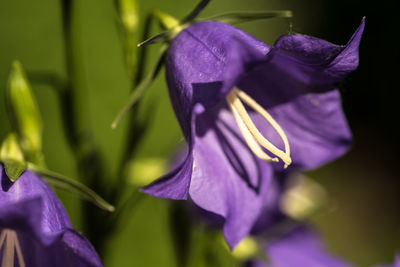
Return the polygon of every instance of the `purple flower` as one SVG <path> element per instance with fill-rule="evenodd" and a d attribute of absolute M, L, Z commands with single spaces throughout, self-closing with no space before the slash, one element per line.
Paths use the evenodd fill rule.
<path fill-rule="evenodd" d="M 185 159 L 176 169 L 142 190 L 154 196 L 175 199 L 186 199 L 189 195 L 199 207 L 219 215 L 225 219 L 223 231 L 228 244 L 233 247 L 249 232 L 260 213 L 274 172 L 288 166 L 298 168 L 315 168 L 338 157 L 347 151 L 351 142 L 351 134 L 341 107 L 340 95 L 335 85 L 358 66 L 358 48 L 364 26 L 364 19 L 346 46 L 338 46 L 317 38 L 296 34 L 284 35 L 271 47 L 240 30 L 227 24 L 209 21 L 196 23 L 181 31 L 171 43 L 166 60 L 166 76 L 172 104 L 189 148 Z"/>
<path fill-rule="evenodd" d="M 2 165 L 0 165 L 0 267 L 10 266 L 49 267 L 58 266 L 97 267 L 102 266 L 101 262 L 96 252 L 87 240 L 80 234 L 72 228 L 64 208 L 51 189 L 43 180 L 30 171 L 26 171 L 13 183 L 7 176 Z"/>
<path fill-rule="evenodd" d="M 268 262 L 256 261 L 249 263 L 248 267 L 284 267 L 288 266 L 293 267 L 315 267 L 319 266 L 330 267 L 350 267 L 353 266 L 330 254 L 325 250 L 322 242 L 313 231 L 303 226 L 295 229 L 275 240 L 268 242 L 265 246 L 265 252 L 268 258 Z"/>

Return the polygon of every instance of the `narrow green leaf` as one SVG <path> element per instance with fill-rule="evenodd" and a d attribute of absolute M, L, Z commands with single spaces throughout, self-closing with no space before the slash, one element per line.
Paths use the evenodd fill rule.
<path fill-rule="evenodd" d="M 152 70 L 145 78 L 133 91 L 129 97 L 128 102 L 121 110 L 113 122 L 111 127 L 114 129 L 116 128 L 121 120 L 127 113 L 137 102 L 143 95 L 146 90 L 151 84 L 157 76 L 163 64 L 165 55 L 168 47 L 167 45 L 163 45 L 161 48 L 159 53 L 159 57 L 155 65 L 152 69 Z"/>
<path fill-rule="evenodd" d="M 153 36 L 146 40 L 138 44 L 137 43 L 137 47 L 141 47 L 158 43 L 166 42 L 170 40 L 170 35 L 172 35 L 171 31 L 169 30 L 160 33 L 154 36 Z"/>
<path fill-rule="evenodd" d="M 259 12 L 257 11 L 249 12 L 251 11 L 245 12 L 236 12 L 228 13 L 217 15 L 203 19 L 200 20 L 211 20 L 218 21 L 231 24 L 235 24 L 240 23 L 257 20 L 263 19 L 278 18 L 288 18 L 292 17 L 292 11 L 288 10 L 279 10 L 277 11 L 263 11 Z"/>
<path fill-rule="evenodd" d="M 91 202 L 100 208 L 110 212 L 112 212 L 116 209 L 91 189 L 75 180 L 74 180 L 63 175 L 46 169 L 41 168 L 31 163 L 28 163 L 28 169 L 29 169 L 39 175 L 50 184 L 58 188 L 69 192 L 77 195 L 83 199 L 87 200 Z"/>

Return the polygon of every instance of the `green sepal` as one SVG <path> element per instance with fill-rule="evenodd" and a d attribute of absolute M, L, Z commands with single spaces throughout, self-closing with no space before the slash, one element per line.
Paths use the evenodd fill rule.
<path fill-rule="evenodd" d="M 13 182 L 18 179 L 22 172 L 26 170 L 27 166 L 25 161 L 15 133 L 10 133 L 3 142 L 0 149 L 0 161 L 3 163 L 5 171 L 7 175 Z"/>
<path fill-rule="evenodd" d="M 145 46 L 157 43 L 168 42 L 175 38 L 180 32 L 191 24 L 200 13 L 208 4 L 211 0 L 202 0 L 186 17 L 181 20 L 179 20 L 172 16 L 160 10 L 156 9 L 151 12 L 151 16 L 157 19 L 164 31 L 148 39 L 143 41 L 137 45 L 138 47 Z"/>
<path fill-rule="evenodd" d="M 160 10 L 156 9 L 152 11 L 153 15 L 157 18 L 162 28 L 165 30 L 171 29 L 179 25 L 179 20 L 172 16 Z"/>
<path fill-rule="evenodd" d="M 114 206 L 110 204 L 101 197 L 95 192 L 91 189 L 75 180 L 58 173 L 42 168 L 31 163 L 28 163 L 28 169 L 32 171 L 43 178 L 47 182 L 55 187 L 66 191 L 76 195 L 81 198 L 91 202 L 100 208 L 109 212 L 113 212 L 115 210 Z"/>
<path fill-rule="evenodd" d="M 24 162 L 19 161 L 10 159 L 5 159 L 7 160 L 1 160 L 2 164 L 3 163 L 6 174 L 12 182 L 15 182 L 20 176 L 27 168 L 27 164 Z"/>
<path fill-rule="evenodd" d="M 150 45 L 158 43 L 165 43 L 169 41 L 173 38 L 173 34 L 171 30 L 167 30 L 151 37 L 150 38 L 145 40 L 138 44 L 137 43 L 137 47 L 141 47 Z"/>
<path fill-rule="evenodd" d="M 252 21 L 257 20 L 275 18 L 291 18 L 292 16 L 292 11 L 288 10 L 280 10 L 276 11 L 265 11 L 257 12 L 259 11 L 247 12 L 234 12 L 221 14 L 206 18 L 200 20 L 210 20 L 217 21 L 230 24 L 235 24 Z"/>

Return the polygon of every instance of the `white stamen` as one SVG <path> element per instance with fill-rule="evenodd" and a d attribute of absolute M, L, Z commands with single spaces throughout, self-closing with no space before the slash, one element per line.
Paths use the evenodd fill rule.
<path fill-rule="evenodd" d="M 235 108 L 235 107 L 231 106 L 231 110 L 233 114 L 241 132 L 247 144 L 256 156 L 257 156 L 263 160 L 269 162 L 278 162 L 278 158 L 272 158 L 263 151 L 255 139 L 251 134 L 247 128 L 239 114 Z"/>
<path fill-rule="evenodd" d="M 4 230 L 6 235 L 4 248 L 3 251 L 3 257 L 1 267 L 14 267 L 14 251 L 15 253 L 14 246 L 14 241 L 9 235 L 9 230 Z"/>
<path fill-rule="evenodd" d="M 280 126 L 265 109 L 260 106 L 257 102 L 245 93 L 237 88 L 233 88 L 226 97 L 226 100 L 232 112 L 240 130 L 247 144 L 254 154 L 263 160 L 270 162 L 276 162 L 278 158 L 272 158 L 263 151 L 259 145 L 262 146 L 273 154 L 282 159 L 285 164 L 284 168 L 291 164 L 290 149 L 286 135 Z M 277 132 L 284 144 L 285 148 L 285 152 L 279 149 L 264 137 L 257 128 L 251 119 L 246 109 L 240 99 L 241 99 L 263 117 Z"/>
<path fill-rule="evenodd" d="M 4 231 L 2 231 L 0 235 L 0 251 L 2 247 L 6 237 L 6 232 Z"/>
<path fill-rule="evenodd" d="M 0 249 L 4 246 L 2 258 L 2 261 L 0 267 L 14 267 L 15 260 L 14 257 L 16 251 L 17 256 L 17 260 L 19 264 L 20 267 L 24 267 L 26 266 L 22 253 L 21 247 L 18 239 L 17 234 L 14 230 L 4 229 L 1 234 L 0 237 Z"/>

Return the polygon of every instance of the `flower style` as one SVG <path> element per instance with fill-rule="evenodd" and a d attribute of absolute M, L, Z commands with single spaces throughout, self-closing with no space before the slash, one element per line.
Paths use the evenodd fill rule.
<path fill-rule="evenodd" d="M 350 267 L 353 266 L 332 255 L 325 251 L 323 244 L 316 234 L 310 229 L 304 226 L 302 226 L 294 229 L 285 235 L 270 242 L 265 245 L 265 252 L 269 258 L 267 262 L 257 261 L 250 262 L 247 266 L 250 267 L 277 267 L 281 266 L 304 267 L 314 266 L 335 267 Z"/>
<path fill-rule="evenodd" d="M 80 234 L 72 228 L 64 208 L 51 189 L 43 180 L 30 171 L 26 171 L 13 183 L 7 176 L 2 165 L 0 165 L 0 266 L 4 267 L 21 266 L 19 267 L 29 266 L 36 267 L 57 266 L 98 267 L 102 266 L 101 262 L 96 252 L 87 240 Z"/>
<path fill-rule="evenodd" d="M 181 31 L 171 43 L 166 60 L 166 75 L 171 101 L 189 148 L 184 161 L 173 171 L 143 189 L 147 193 L 157 197 L 176 199 L 187 199 L 188 194 L 199 207 L 223 217 L 225 222 L 223 229 L 226 240 L 231 248 L 247 235 L 260 214 L 274 172 L 289 168 L 315 168 L 338 157 L 347 151 L 351 143 L 351 134 L 341 107 L 340 97 L 336 84 L 358 66 L 358 48 L 364 26 L 364 19 L 346 46 L 338 46 L 317 38 L 296 34 L 283 35 L 272 48 L 235 27 L 222 23 L 210 21 L 196 23 Z"/>

